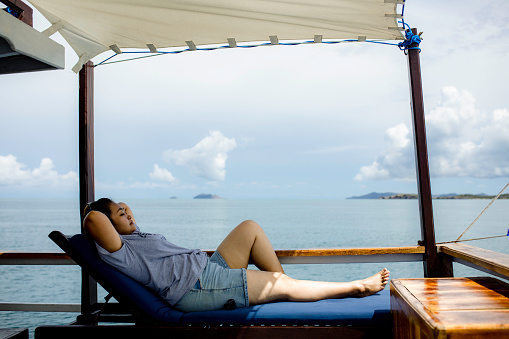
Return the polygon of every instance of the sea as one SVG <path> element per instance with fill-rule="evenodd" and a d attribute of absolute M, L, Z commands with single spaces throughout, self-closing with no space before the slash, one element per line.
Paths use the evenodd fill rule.
<path fill-rule="evenodd" d="M 275 249 L 335 248 L 409 246 L 416 245 L 421 236 L 418 205 L 417 200 L 248 200 L 223 199 L 161 199 L 157 200 L 125 200 L 132 209 L 139 227 L 146 232 L 163 234 L 169 241 L 188 248 L 215 249 L 229 231 L 245 219 L 255 220 L 263 227 Z M 80 233 L 79 206 L 75 199 L 47 200 L 22 200 L 0 199 L 0 251 L 45 251 L 56 252 L 61 250 L 47 237 L 51 231 L 58 230 L 66 234 Z M 33 303 L 79 303 L 81 282 L 79 267 L 66 265 L 28 266 L 0 265 L 0 302 Z M 423 276 L 423 265 L 419 262 L 393 263 L 284 265 L 285 272 L 293 278 L 332 281 L 347 281 L 368 277 L 386 266 L 391 272 L 391 278 L 414 278 Z M 490 200 L 433 200 L 435 230 L 437 242 L 454 241 L 477 217 L 490 202 Z M 509 224 L 509 200 L 495 201 L 461 239 L 468 239 L 503 235 L 507 235 Z M 55 324 L 65 324 L 75 320 L 76 313 L 18 312 L 0 311 L 0 328 L 29 327 L 31 337 L 36 326 Z M 509 236 L 466 242 L 472 245 L 509 254 Z M 454 263 L 455 276 L 480 276 L 488 274 Z M 106 296 L 106 292 L 99 287 L 99 300 Z"/>

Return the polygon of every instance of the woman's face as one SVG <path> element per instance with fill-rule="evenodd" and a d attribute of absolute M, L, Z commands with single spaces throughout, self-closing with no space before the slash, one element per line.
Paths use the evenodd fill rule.
<path fill-rule="evenodd" d="M 116 203 L 112 203 L 110 206 L 110 219 L 114 227 L 119 234 L 126 235 L 132 234 L 136 229 L 134 222 L 130 216 L 128 216 L 124 208 L 120 205 Z"/>

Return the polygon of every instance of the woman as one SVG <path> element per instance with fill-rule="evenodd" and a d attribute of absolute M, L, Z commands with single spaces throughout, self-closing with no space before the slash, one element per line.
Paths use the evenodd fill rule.
<path fill-rule="evenodd" d="M 85 231 L 95 240 L 98 251 L 102 259 L 130 277 L 154 290 L 171 305 L 178 309 L 186 312 L 241 307 L 279 301 L 316 301 L 321 299 L 368 296 L 382 290 L 388 282 L 390 272 L 385 268 L 376 274 L 365 279 L 348 282 L 324 282 L 293 279 L 286 275 L 267 237 L 262 229 L 256 222 L 248 220 L 241 223 L 226 237 L 210 258 L 202 251 L 186 249 L 170 243 L 161 235 L 140 232 L 130 207 L 123 203 L 116 203 L 104 197 L 95 202 L 88 204 L 85 209 L 83 225 Z M 247 270 L 250 261 L 261 270 Z"/>

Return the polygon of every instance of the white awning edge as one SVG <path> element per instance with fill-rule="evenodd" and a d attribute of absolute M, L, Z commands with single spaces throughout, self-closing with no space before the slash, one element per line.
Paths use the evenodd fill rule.
<path fill-rule="evenodd" d="M 63 46 L 48 37 L 5 11 L 0 10 L 0 48 L 0 64 L 1 74 L 8 74 L 12 72 L 23 72 L 48 69 L 63 69 L 65 66 L 65 50 Z"/>

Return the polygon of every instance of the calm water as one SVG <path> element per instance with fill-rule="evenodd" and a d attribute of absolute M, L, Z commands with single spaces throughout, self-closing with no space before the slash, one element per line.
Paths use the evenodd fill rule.
<path fill-rule="evenodd" d="M 164 234 L 169 241 L 186 247 L 206 249 L 214 249 L 235 225 L 246 219 L 253 219 L 262 225 L 276 249 L 303 248 L 372 247 L 415 245 L 420 238 L 419 214 L 416 200 L 132 200 L 127 202 L 133 210 L 138 224 L 143 231 Z M 78 203 L 73 200 L 0 200 L 0 251 L 10 250 L 25 251 L 60 251 L 47 236 L 53 230 L 58 230 L 66 234 L 78 233 L 80 229 Z M 0 302 L 80 303 L 80 270 L 75 266 L 0 266 Z M 488 204 L 488 200 L 434 200 L 434 213 L 437 242 L 455 240 Z M 344 264 L 340 265 L 286 265 L 285 270 L 292 278 L 341 281 L 358 279 L 372 274 L 381 268 L 381 264 Z M 505 234 L 508 228 L 509 200 L 496 201 L 465 236 L 464 239 Z M 76 314 L 60 313 L 0 312 L 0 327 L 30 327 L 32 332 L 34 327 L 45 324 L 64 324 L 73 320 Z M 422 277 L 422 263 L 387 263 L 393 278 Z M 509 237 L 471 242 L 473 245 L 509 254 Z M 460 276 L 484 275 L 483 273 L 455 264 L 455 275 Z M 107 294 L 101 289 L 99 293 L 101 298 Z"/>

